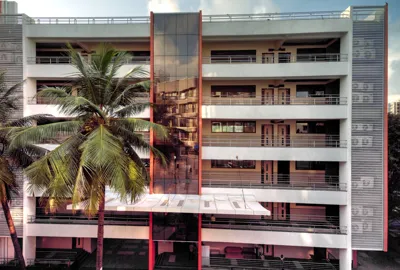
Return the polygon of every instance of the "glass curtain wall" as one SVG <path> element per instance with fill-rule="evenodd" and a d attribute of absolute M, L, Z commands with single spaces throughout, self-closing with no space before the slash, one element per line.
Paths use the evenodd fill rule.
<path fill-rule="evenodd" d="M 154 145 L 163 152 L 168 160 L 168 165 L 164 168 L 156 159 L 153 170 L 154 193 L 169 194 L 198 194 L 198 149 L 198 96 L 199 32 L 199 13 L 191 13 L 187 14 L 154 14 L 154 91 L 154 101 L 156 105 L 154 109 L 154 121 L 169 127 L 169 139 L 155 140 Z"/>

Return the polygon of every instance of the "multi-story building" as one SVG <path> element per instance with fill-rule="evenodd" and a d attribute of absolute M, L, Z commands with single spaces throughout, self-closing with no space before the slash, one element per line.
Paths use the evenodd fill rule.
<path fill-rule="evenodd" d="M 400 101 L 394 101 L 396 102 L 389 103 L 389 112 L 393 114 L 400 114 Z"/>
<path fill-rule="evenodd" d="M 105 268 L 146 269 L 178 268 L 189 269 L 269 269 L 274 267 L 288 269 L 350 269 L 357 260 L 357 250 L 387 250 L 387 53 L 387 6 L 353 6 L 344 11 L 232 15 L 204 15 L 200 12 L 193 13 L 151 14 L 147 17 L 83 18 L 32 18 L 25 15 L 1 15 L 0 20 L 0 67 L 7 69 L 11 84 L 25 79 L 19 111 L 15 117 L 44 113 L 53 114 L 55 122 L 69 116 L 58 113 L 56 105 L 35 97 L 43 85 L 65 85 L 74 79 L 74 71 L 66 54 L 65 42 L 69 42 L 84 55 L 90 56 L 99 42 L 108 42 L 119 49 L 129 51 L 133 58 L 120 69 L 120 75 L 139 64 L 149 71 L 151 81 L 150 100 L 163 109 L 149 110 L 137 116 L 171 127 L 171 140 L 159 142 L 150 133 L 149 140 L 153 145 L 162 147 L 174 163 L 164 169 L 146 153 L 141 153 L 142 159 L 149 159 L 152 180 L 148 193 L 138 203 L 131 205 L 113 199 L 113 193 L 107 193 L 104 258 Z M 96 220 L 71 211 L 68 205 L 50 214 L 39 203 L 40 192 L 24 191 L 14 202 L 12 211 L 27 263 L 82 263 L 82 270 L 94 265 L 97 229 Z M 13 252 L 6 225 L 2 221 L 0 250 L 3 257 L 12 257 Z M 52 150 L 54 143 L 42 146 Z M 196 256 L 190 255 L 190 250 L 195 250 Z"/>

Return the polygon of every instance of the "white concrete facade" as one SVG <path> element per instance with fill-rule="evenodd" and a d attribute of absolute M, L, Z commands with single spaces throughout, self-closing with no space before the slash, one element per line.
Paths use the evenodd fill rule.
<path fill-rule="evenodd" d="M 243 49 L 252 49 L 252 42 L 273 40 L 277 45 L 273 48 L 265 47 L 265 53 L 268 49 L 279 50 L 285 40 L 316 39 L 340 39 L 340 61 L 327 61 L 280 63 L 211 63 L 210 59 L 203 59 L 202 72 L 202 80 L 211 82 L 216 81 L 228 81 L 231 86 L 238 80 L 251 82 L 255 80 L 273 81 L 277 85 L 284 84 L 284 80 L 331 80 L 340 79 L 339 97 L 346 98 L 346 102 L 336 105 L 331 104 L 283 105 L 217 105 L 201 104 L 203 119 L 238 121 L 275 120 L 299 120 L 318 121 L 339 120 L 340 147 L 247 147 L 202 145 L 202 160 L 236 160 L 338 162 L 339 183 L 346 186 L 346 190 L 318 190 L 310 188 L 240 188 L 202 187 L 202 194 L 253 195 L 260 202 L 276 202 L 298 204 L 318 204 L 326 206 L 338 206 L 339 210 L 340 227 L 346 227 L 346 233 L 340 234 L 328 233 L 214 229 L 202 228 L 202 241 L 242 244 L 283 245 L 298 247 L 336 248 L 340 250 L 340 270 L 350 270 L 352 258 L 351 196 L 352 182 L 351 176 L 352 90 L 352 65 L 353 23 L 351 18 L 294 19 L 247 21 L 214 21 L 205 16 L 203 20 L 203 42 L 249 42 Z M 115 23 L 110 17 L 101 23 L 89 18 L 85 22 L 70 18 L 68 22 L 59 23 L 56 18 L 24 24 L 23 56 L 25 84 L 23 90 L 24 117 L 36 114 L 50 114 L 56 117 L 70 117 L 58 112 L 57 105 L 33 104 L 29 100 L 37 94 L 37 80 L 59 80 L 76 78 L 76 70 L 68 64 L 34 64 L 28 60 L 37 56 L 36 43 L 42 42 L 78 41 L 93 42 L 106 41 L 113 42 L 150 43 L 150 22 L 147 17 L 137 24 L 128 19 L 124 22 Z M 35 258 L 36 237 L 72 237 L 97 238 L 97 226 L 89 225 L 28 223 L 28 217 L 35 214 L 36 200 L 41 194 L 32 195 L 25 191 L 24 196 L 23 253 L 26 258 Z M 105 225 L 105 238 L 120 239 L 149 239 L 149 226 L 125 226 Z M 1 237 L 0 242 L 0 257 L 14 256 L 9 238 Z M 119 78 L 138 65 L 126 64 L 118 72 Z M 150 109 L 133 117 L 150 119 Z M 150 157 L 148 153 L 139 153 L 140 157 L 146 159 Z M 43 146 L 50 150 L 57 146 L 48 144 Z M 150 65 L 144 64 L 145 69 L 150 72 Z"/>

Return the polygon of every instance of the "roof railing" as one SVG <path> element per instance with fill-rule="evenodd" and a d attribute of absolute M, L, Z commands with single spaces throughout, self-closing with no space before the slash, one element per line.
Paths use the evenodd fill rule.
<path fill-rule="evenodd" d="M 216 22 L 239 21 L 259 21 L 282 20 L 294 20 L 317 19 L 346 19 L 350 18 L 350 13 L 346 11 L 319 11 L 315 12 L 300 12 L 278 13 L 270 13 L 248 14 L 233 14 L 211 15 L 203 15 L 202 20 L 204 22 Z"/>

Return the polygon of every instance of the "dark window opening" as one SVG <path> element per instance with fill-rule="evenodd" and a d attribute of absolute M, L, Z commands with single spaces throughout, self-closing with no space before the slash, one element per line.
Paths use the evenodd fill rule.
<path fill-rule="evenodd" d="M 240 169 L 238 168 L 245 169 L 255 169 L 256 165 L 256 161 L 244 160 L 211 160 L 211 167 L 214 168 L 225 168 Z"/>
<path fill-rule="evenodd" d="M 326 166 L 326 162 L 310 161 L 296 161 L 295 166 L 297 171 L 298 170 L 325 170 Z"/>
<path fill-rule="evenodd" d="M 256 123 L 255 121 L 251 122 L 235 121 L 220 121 L 216 122 L 212 122 L 212 132 L 215 133 L 255 133 L 256 131 Z"/>
<path fill-rule="evenodd" d="M 326 134 L 325 122 L 317 121 L 309 121 L 305 122 L 301 121 L 297 121 L 296 124 L 296 133 L 299 134 Z"/>
<path fill-rule="evenodd" d="M 214 97 L 243 97 L 247 98 L 251 97 L 255 97 L 256 93 L 256 86 L 254 85 L 219 85 L 217 86 L 211 86 L 211 96 Z"/>
<path fill-rule="evenodd" d="M 256 50 L 212 50 L 211 53 L 211 63 L 224 63 L 251 62 L 256 62 Z"/>

